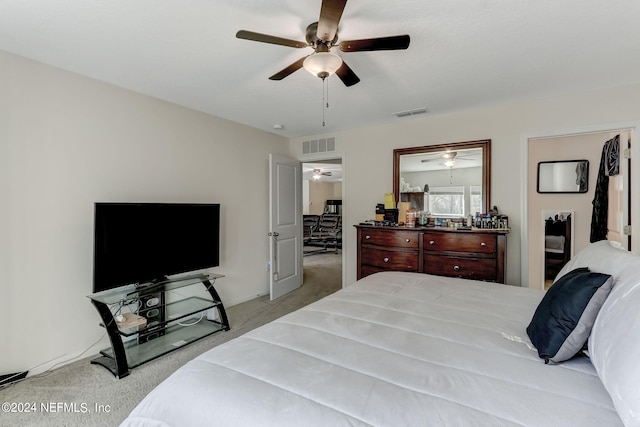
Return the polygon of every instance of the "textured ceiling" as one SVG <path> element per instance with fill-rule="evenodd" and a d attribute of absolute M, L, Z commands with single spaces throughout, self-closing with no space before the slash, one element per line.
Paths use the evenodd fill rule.
<path fill-rule="evenodd" d="M 288 137 L 305 136 L 380 123 L 415 119 L 395 117 L 392 113 L 426 107 L 432 115 L 481 106 L 640 81 L 640 1 L 636 0 L 474 0 L 367 0 L 349 0 L 338 31 L 341 40 L 408 34 L 412 37 L 409 50 L 376 52 L 339 53 L 361 79 L 360 83 L 347 89 L 335 75 L 328 79 L 330 108 L 325 113 L 326 126 L 322 127 L 322 81 L 301 69 L 282 81 L 269 81 L 268 77 L 312 51 L 235 39 L 235 32 L 244 29 L 303 41 L 306 26 L 318 19 L 321 0 L 0 0 L 0 49 L 165 100 Z M 284 129 L 273 129 L 274 124 L 282 124 Z"/>

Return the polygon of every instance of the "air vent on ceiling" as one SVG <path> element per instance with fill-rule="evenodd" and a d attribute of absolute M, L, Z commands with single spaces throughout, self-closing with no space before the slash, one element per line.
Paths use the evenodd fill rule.
<path fill-rule="evenodd" d="M 303 154 L 309 154 L 330 152 L 335 151 L 335 136 L 330 138 L 325 138 L 316 140 L 304 141 L 303 144 Z"/>
<path fill-rule="evenodd" d="M 425 108 L 419 108 L 417 109 L 409 110 L 393 113 L 396 117 L 405 117 L 415 115 L 424 114 L 428 112 L 429 111 Z"/>

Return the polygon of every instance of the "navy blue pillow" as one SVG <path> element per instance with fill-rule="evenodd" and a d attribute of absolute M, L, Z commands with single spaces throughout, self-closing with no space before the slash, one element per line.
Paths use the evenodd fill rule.
<path fill-rule="evenodd" d="M 581 351 L 587 341 L 597 315 L 612 287 L 613 281 L 611 275 L 591 272 L 586 267 L 572 270 L 560 278 L 551 286 L 538 306 L 531 321 L 526 330 L 532 344 L 536 347 L 539 357 L 548 362 L 560 362 L 571 358 Z"/>

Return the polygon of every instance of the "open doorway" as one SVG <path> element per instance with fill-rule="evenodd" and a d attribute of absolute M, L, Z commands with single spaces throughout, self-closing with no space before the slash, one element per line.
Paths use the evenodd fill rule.
<path fill-rule="evenodd" d="M 303 262 L 305 281 L 312 275 L 322 275 L 322 280 L 326 282 L 328 287 L 342 288 L 342 260 L 343 256 L 342 217 L 343 206 L 342 199 L 343 178 L 342 167 L 342 158 L 303 162 L 303 245 Z"/>
<path fill-rule="evenodd" d="M 636 203 L 631 192 L 631 170 L 630 159 L 625 157 L 635 137 L 635 126 L 629 126 L 590 131 L 549 135 L 528 138 L 526 148 L 527 165 L 525 238 L 523 242 L 524 265 L 523 274 L 529 287 L 546 289 L 552 283 L 563 264 L 570 258 L 593 241 L 590 237 L 593 227 L 593 203 L 601 169 L 603 148 L 611 141 L 619 139 L 619 149 L 616 154 L 618 170 L 607 177 L 608 185 L 599 190 L 608 194 L 608 220 L 604 223 L 606 237 L 629 249 L 633 249 L 628 231 L 631 218 L 631 204 Z M 558 190 L 540 189 L 543 179 L 541 165 L 570 165 L 575 189 L 571 190 L 564 188 Z M 555 168 L 554 183 L 561 179 L 560 169 Z"/>

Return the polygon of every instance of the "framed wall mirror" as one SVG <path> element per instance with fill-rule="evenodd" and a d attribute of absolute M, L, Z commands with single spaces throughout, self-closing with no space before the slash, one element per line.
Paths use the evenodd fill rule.
<path fill-rule="evenodd" d="M 586 193 L 588 190 L 589 160 L 569 160 L 567 161 L 546 161 L 538 163 L 537 174 L 537 193 Z"/>
<path fill-rule="evenodd" d="M 407 201 L 412 203 L 411 208 L 431 212 L 433 216 L 462 217 L 478 212 L 485 213 L 490 209 L 491 155 L 491 140 L 478 140 L 463 142 L 395 149 L 393 155 L 393 190 L 397 201 Z"/>

